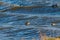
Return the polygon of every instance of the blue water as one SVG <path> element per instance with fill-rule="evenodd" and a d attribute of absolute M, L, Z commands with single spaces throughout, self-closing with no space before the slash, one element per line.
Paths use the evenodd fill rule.
<path fill-rule="evenodd" d="M 60 20 L 59 22 L 60 18 L 60 8 L 50 8 L 52 7 L 45 8 L 47 7 L 41 8 L 36 8 L 28 9 L 22 8 L 15 10 L 9 10 L 10 7 L 11 9 L 11 7 L 3 5 L 1 5 L 0 8 L 0 10 L 4 10 L 9 9 L 7 11 L 3 12 L 0 11 L 0 40 L 33 40 L 31 39 L 39 40 L 40 36 L 39 37 L 40 33 L 40 32 L 44 33 L 48 36 L 55 37 L 60 36 Z M 52 26 L 51 23 L 54 22 L 56 21 L 57 21 L 57 22 L 56 26 Z M 29 24 L 28 26 L 24 24 L 28 21 L 29 23 L 30 21 L 30 26 Z M 8 0 L 4 0 L 5 2 Z M 14 3 L 13 0 L 12 3 Z M 8 1 L 8 3 L 9 3 L 9 2 Z"/>

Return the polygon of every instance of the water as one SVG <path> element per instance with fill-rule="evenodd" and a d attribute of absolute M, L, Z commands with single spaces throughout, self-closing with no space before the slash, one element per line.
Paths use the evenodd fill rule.
<path fill-rule="evenodd" d="M 31 40 L 34 38 L 36 38 L 36 40 L 40 40 L 38 39 L 39 37 L 39 33 L 41 30 L 44 34 L 45 32 L 47 36 L 51 35 L 55 35 L 53 36 L 55 37 L 60 35 L 59 33 L 60 33 L 59 31 L 60 29 L 59 27 L 60 23 L 57 28 L 57 26 L 53 27 L 55 26 L 51 26 L 51 22 L 58 20 L 60 20 L 59 17 L 60 19 L 60 17 L 57 13 L 56 15 L 52 14 L 48 13 L 50 14 L 25 14 L 15 13 L 7 14 L 7 12 L 4 14 L 3 12 L 3 16 L 1 13 L 0 20 L 0 28 L 1 26 L 0 31 L 0 36 L 1 34 L 0 39 L 1 40 L 18 40 L 16 39 L 20 40 L 24 40 L 22 38 L 26 39 L 26 40 L 30 39 Z M 28 20 L 31 24 L 28 26 L 25 25 L 25 21 L 26 23 Z M 48 16 L 47 17 L 47 15 L 48 15 Z M 43 31 L 44 30 L 46 31 Z M 53 30 L 53 31 L 52 32 L 52 30 Z M 56 32 L 53 32 L 54 31 Z"/>
<path fill-rule="evenodd" d="M 60 36 L 60 8 L 51 8 L 47 7 L 49 8 L 34 8 L 27 10 L 29 9 L 20 8 L 22 9 L 12 10 L 8 10 L 4 12 L 0 12 L 0 40 L 39 40 L 40 35 L 39 37 L 40 33 L 40 32 L 44 33 L 48 36 L 54 37 L 59 36 Z M 26 26 L 25 24 L 27 21 L 30 22 L 30 25 Z M 56 22 L 56 25 L 54 26 L 51 25 L 52 22 Z M 5 9 L 4 7 L 4 5 L 3 8 L 0 9 L 1 10 L 3 10 L 4 9 L 4 10 L 8 8 L 7 7 L 10 8 L 7 6 Z"/>

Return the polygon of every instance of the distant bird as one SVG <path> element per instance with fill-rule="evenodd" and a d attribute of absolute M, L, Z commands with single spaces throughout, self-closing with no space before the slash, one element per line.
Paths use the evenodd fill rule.
<path fill-rule="evenodd" d="M 30 25 L 30 22 L 27 21 L 25 24 L 26 26 Z"/>
<path fill-rule="evenodd" d="M 56 26 L 56 23 L 51 23 L 52 26 Z"/>
<path fill-rule="evenodd" d="M 54 8 L 57 8 L 59 6 L 56 4 L 51 6 Z"/>

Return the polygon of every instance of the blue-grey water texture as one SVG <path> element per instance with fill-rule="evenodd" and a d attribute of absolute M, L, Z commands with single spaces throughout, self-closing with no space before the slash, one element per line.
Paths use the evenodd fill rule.
<path fill-rule="evenodd" d="M 60 8 L 51 8 L 51 7 L 50 8 L 49 7 L 46 8 L 45 6 L 44 8 L 33 8 L 28 10 L 28 9 L 21 8 L 16 10 L 7 10 L 7 11 L 3 12 L 0 11 L 0 40 L 39 40 L 40 39 L 40 36 L 39 35 L 40 35 L 40 32 L 45 33 L 47 36 L 51 36 L 51 37 L 57 37 L 57 36 L 60 36 Z M 27 3 L 29 3 L 28 6 L 30 5 L 31 6 L 32 4 L 30 4 L 31 3 L 30 1 L 29 2 L 23 1 L 23 0 L 20 1 L 19 0 L 1 0 L 2 2 L 5 2 L 10 4 L 16 4 L 16 5 L 20 5 L 20 2 L 22 6 L 24 3 L 25 2 L 25 5 L 24 6 L 27 5 Z M 9 8 L 9 6 L 5 6 L 5 5 L 0 5 L 0 10 L 4 10 Z M 56 25 L 54 26 L 51 25 L 52 22 L 57 22 Z M 30 25 L 27 25 L 25 24 L 28 21 L 30 23 Z M 23 2 L 22 1 L 23 1 Z M 30 3 L 29 2 L 30 2 Z M 11 8 L 11 7 L 10 7 Z"/>

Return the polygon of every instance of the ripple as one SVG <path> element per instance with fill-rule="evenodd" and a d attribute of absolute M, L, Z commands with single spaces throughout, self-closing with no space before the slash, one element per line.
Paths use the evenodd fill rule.
<path fill-rule="evenodd" d="M 60 8 L 58 9 L 58 8 L 32 8 L 32 9 L 28 8 L 27 10 L 26 8 L 20 8 L 16 10 L 9 9 L 9 7 L 8 8 L 5 6 L 6 8 L 4 9 L 4 7 L 2 9 L 5 10 L 7 8 L 7 9 L 9 9 L 8 11 L 5 12 L 0 12 L 0 38 L 1 40 L 20 40 L 21 37 L 27 38 L 30 39 L 34 37 L 34 38 L 37 38 L 38 37 L 39 40 L 39 35 L 40 33 L 39 32 L 45 33 L 47 36 L 50 36 L 53 37 L 53 36 L 56 37 L 56 36 L 60 36 L 60 27 L 59 26 L 60 26 L 60 14 L 59 14 L 60 12 L 59 12 L 60 11 Z M 30 22 L 30 25 L 27 26 L 25 25 L 25 22 L 27 22 L 27 21 Z M 51 25 L 52 22 L 55 22 L 57 25 L 56 26 L 53 26 Z M 6 5 L 9 6 L 9 5 Z M 50 11 L 50 10 L 52 10 Z M 4 6 L 4 5 L 3 6 Z M 48 11 L 48 12 L 47 12 Z M 6 38 L 6 39 L 5 39 Z"/>

